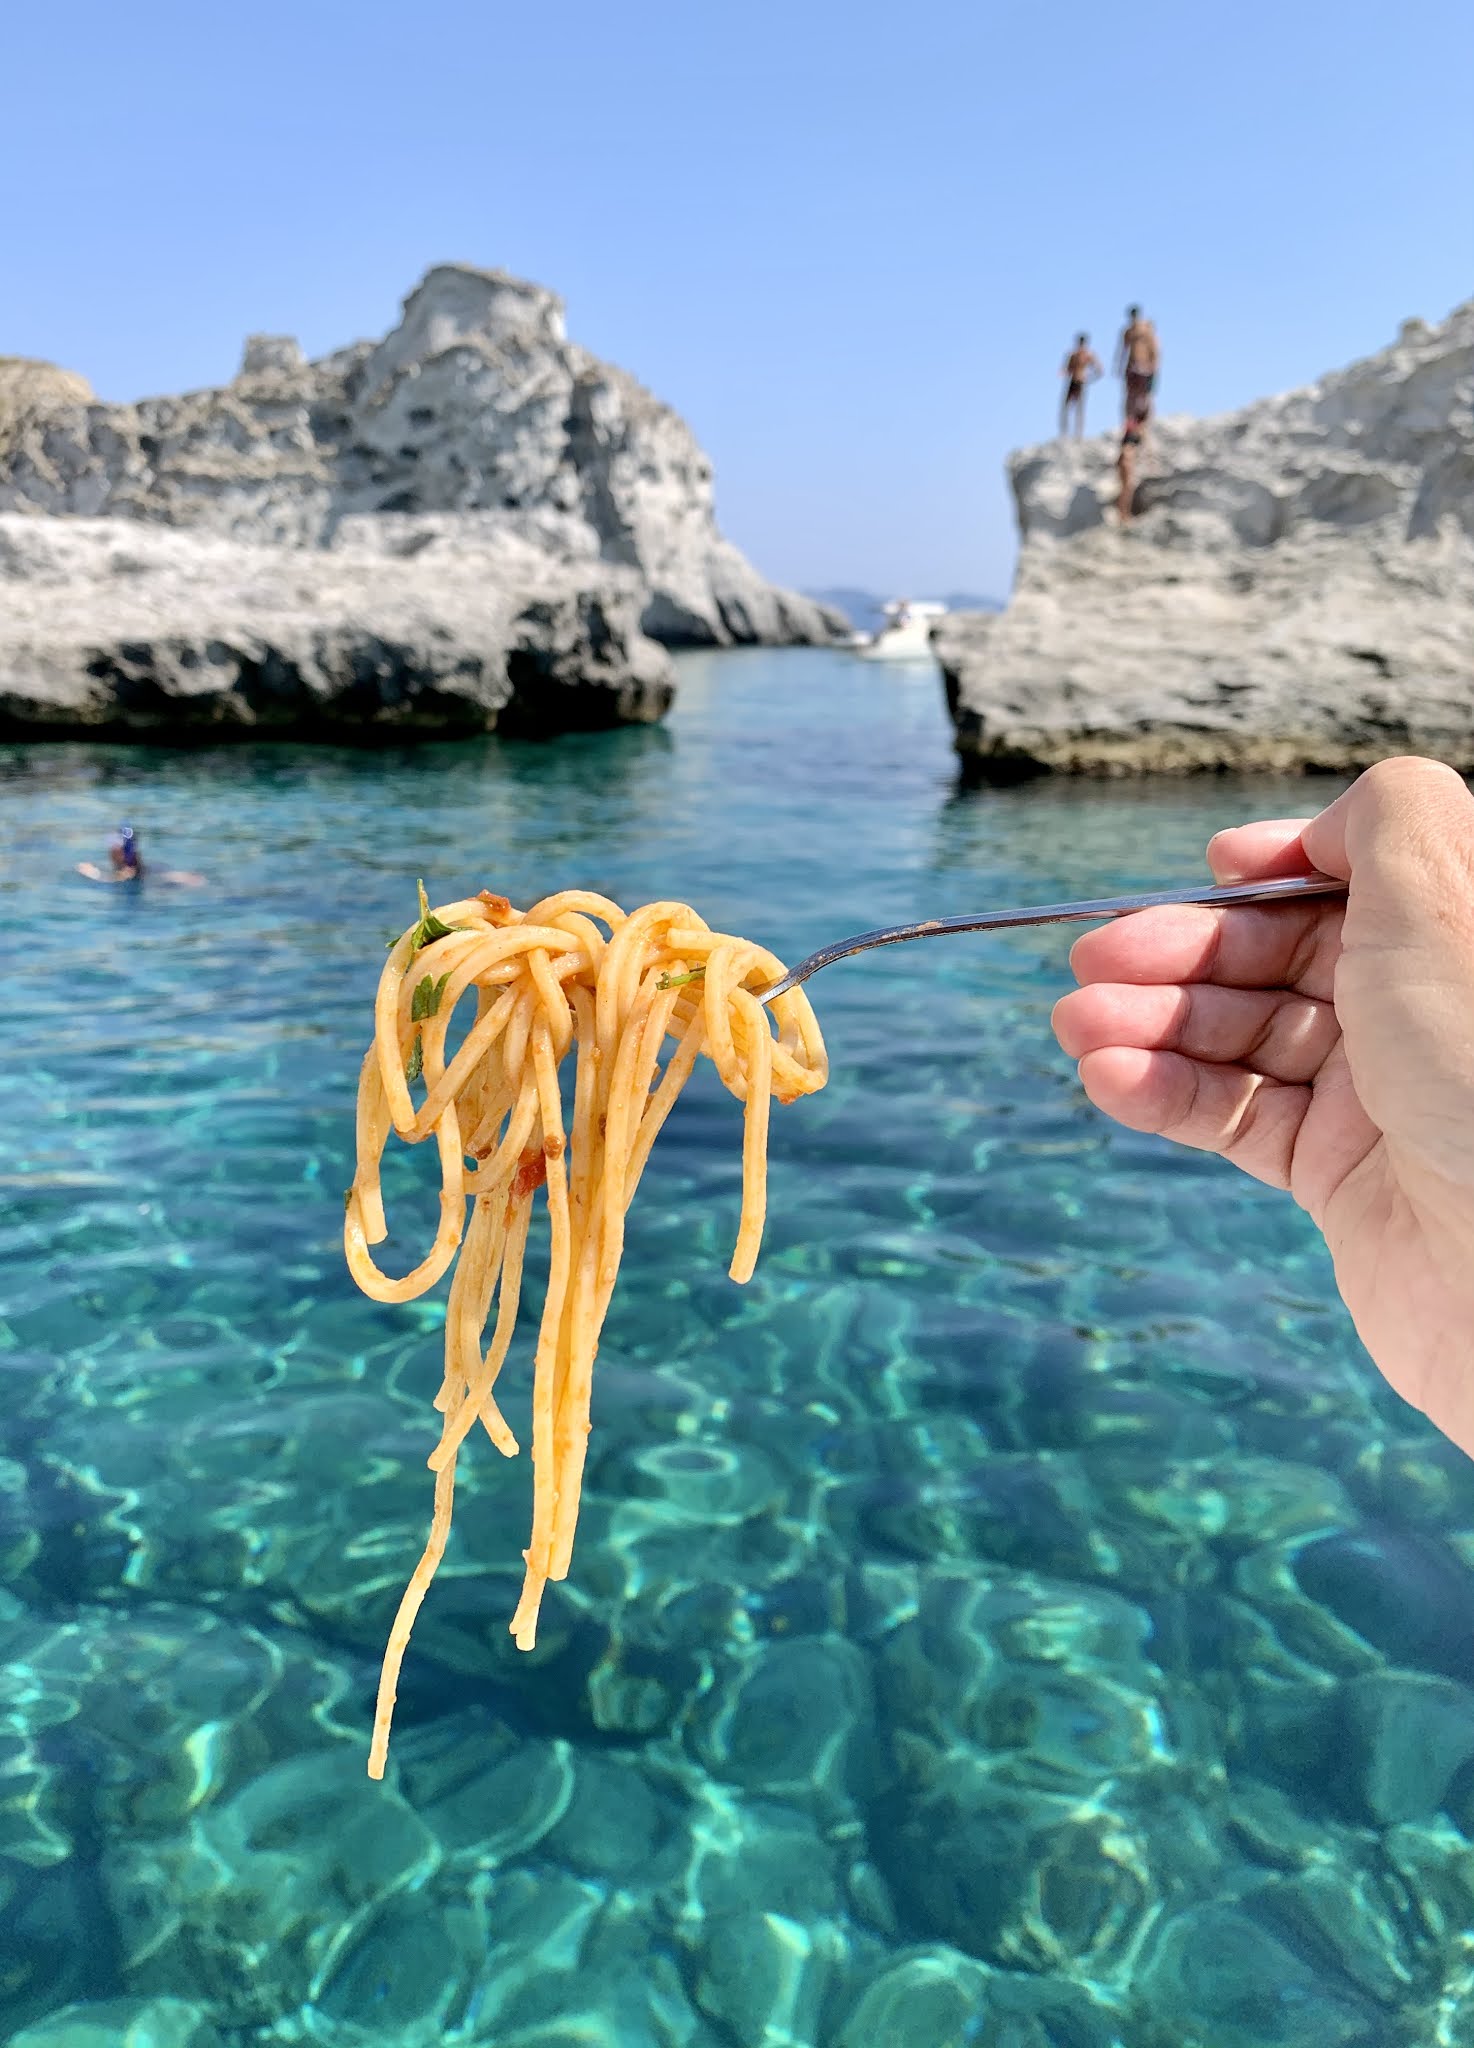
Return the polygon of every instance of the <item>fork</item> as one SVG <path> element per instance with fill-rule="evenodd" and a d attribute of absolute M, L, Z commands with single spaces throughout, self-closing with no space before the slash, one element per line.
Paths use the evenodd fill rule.
<path fill-rule="evenodd" d="M 920 938 L 1066 922 L 1091 922 L 1128 915 L 1141 910 L 1172 905 L 1219 907 L 1280 902 L 1347 894 L 1347 882 L 1318 873 L 1300 876 L 1217 886 L 1183 888 L 924 921 L 862 933 L 823 947 L 798 963 L 773 985 L 755 992 L 761 1002 L 768 1003 L 802 983 L 822 969 L 846 957 L 875 948 Z"/>

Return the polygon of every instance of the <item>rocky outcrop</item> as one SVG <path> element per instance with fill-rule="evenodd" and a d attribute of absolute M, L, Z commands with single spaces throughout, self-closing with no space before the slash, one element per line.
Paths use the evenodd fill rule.
<path fill-rule="evenodd" d="M 93 393 L 86 379 L 43 361 L 11 356 L 0 356 L 0 474 L 16 451 L 43 432 L 50 419 L 93 403 Z"/>
<path fill-rule="evenodd" d="M 659 715 L 671 697 L 669 665 L 656 645 L 828 642 L 848 629 L 820 605 L 767 584 L 715 526 L 711 466 L 683 421 L 626 375 L 566 340 L 561 302 L 550 292 L 499 273 L 443 265 L 426 275 L 388 337 L 309 362 L 291 338 L 252 336 L 230 386 L 130 405 L 97 404 L 84 380 L 47 365 L 0 357 L 0 723 L 10 730 L 198 731 L 560 729 Z"/>
<path fill-rule="evenodd" d="M 12 737 L 142 737 L 172 743 L 287 736 L 369 743 L 485 732 L 536 735 L 658 718 L 671 700 L 668 656 L 638 630 L 644 592 L 635 572 L 590 559 L 573 571 L 508 533 L 465 519 L 346 519 L 327 548 L 291 549 L 115 519 L 44 519 L 0 514 L 0 732 Z"/>
<path fill-rule="evenodd" d="M 1102 775 L 1239 768 L 1353 770 L 1393 753 L 1418 750 L 1474 770 L 1474 301 L 1436 328 L 1408 321 L 1393 347 L 1309 387 L 1214 419 L 1155 422 L 1129 525 L 1116 523 L 1115 441 L 1061 442 L 1017 454 L 1009 464 L 1022 541 L 1015 591 L 1001 617 L 950 615 L 934 631 L 962 755 L 984 777 L 1010 779 L 1051 770 Z"/>
<path fill-rule="evenodd" d="M 40 408 L 0 463 L 0 509 L 148 520 L 258 543 L 319 547 L 348 519 L 375 514 L 479 515 L 475 533 L 491 524 L 566 564 L 596 560 L 632 570 L 645 586 L 643 629 L 669 644 L 827 641 L 838 625 L 819 605 L 768 585 L 715 527 L 711 465 L 683 421 L 625 374 L 566 340 L 562 303 L 552 292 L 500 273 L 447 264 L 431 270 L 405 303 L 401 322 L 388 336 L 308 363 L 289 337 L 252 336 L 236 379 L 226 387 L 128 405 L 88 404 L 84 386 L 72 402 Z"/>

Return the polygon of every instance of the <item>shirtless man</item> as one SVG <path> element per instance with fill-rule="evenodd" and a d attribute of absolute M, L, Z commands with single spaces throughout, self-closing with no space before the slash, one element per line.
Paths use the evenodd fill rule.
<path fill-rule="evenodd" d="M 1083 436 L 1086 384 L 1102 376 L 1102 366 L 1088 345 L 1090 336 L 1082 332 L 1077 337 L 1076 344 L 1065 360 L 1061 374 L 1066 380 L 1066 388 L 1061 404 L 1059 434 L 1062 439 L 1067 434 L 1069 417 L 1073 408 L 1075 423 L 1075 439 Z"/>
<path fill-rule="evenodd" d="M 1127 312 L 1127 323 L 1119 339 L 1116 357 L 1116 373 L 1124 377 L 1124 419 L 1127 423 L 1143 420 L 1149 416 L 1155 380 L 1160 364 L 1160 347 L 1152 321 L 1143 318 L 1139 306 L 1130 306 Z"/>

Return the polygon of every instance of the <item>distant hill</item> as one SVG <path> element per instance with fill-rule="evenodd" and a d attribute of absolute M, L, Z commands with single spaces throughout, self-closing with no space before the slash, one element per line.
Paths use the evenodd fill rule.
<path fill-rule="evenodd" d="M 877 631 L 884 621 L 883 604 L 892 600 L 864 590 L 846 587 L 836 587 L 820 590 L 812 589 L 802 593 L 815 601 L 843 612 L 858 630 L 870 632 Z M 990 597 L 964 593 L 946 593 L 934 599 L 924 592 L 895 593 L 942 604 L 952 611 L 961 610 L 995 612 L 1003 608 L 1000 601 Z"/>

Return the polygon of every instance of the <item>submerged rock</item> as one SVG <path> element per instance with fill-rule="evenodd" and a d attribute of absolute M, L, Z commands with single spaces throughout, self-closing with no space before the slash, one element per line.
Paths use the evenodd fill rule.
<path fill-rule="evenodd" d="M 1014 593 L 1002 616 L 958 613 L 940 621 L 934 636 L 962 755 L 985 777 L 1004 781 L 1050 770 L 1098 775 L 1226 769 L 1352 771 L 1388 755 L 1416 750 L 1474 769 L 1474 704 L 1468 689 L 1474 622 L 1474 300 L 1436 329 L 1411 321 L 1391 347 L 1312 386 L 1210 419 L 1167 418 L 1153 425 L 1130 525 L 1117 524 L 1114 441 L 1060 442 L 1019 452 L 1009 464 L 1023 546 Z"/>
<path fill-rule="evenodd" d="M 696 1750 L 712 1775 L 755 1792 L 835 1813 L 845 1812 L 856 1778 L 864 1775 L 873 1717 L 865 1661 L 853 1645 L 838 1637 L 769 1641 L 728 1672 L 725 1682 L 704 1698 L 697 1725 Z"/>
<path fill-rule="evenodd" d="M 923 1755 L 923 1744 L 911 1744 L 914 1787 L 876 1812 L 878 1856 L 902 1916 L 922 1939 L 941 1940 L 989 1964 L 1028 1971 L 1060 1966 L 1101 1981 L 1120 1970 L 1154 1916 L 1159 1874 L 1149 1857 L 1147 1836 L 1107 1802 L 1107 1787 L 1090 1799 L 1010 1790 L 993 1779 L 983 1758 L 965 1753 Z"/>
<path fill-rule="evenodd" d="M 163 1997 L 151 1999 L 120 1999 L 72 2005 L 50 2015 L 10 2037 L 10 2048 L 220 2048 L 221 2037 L 205 2009 L 180 1999 Z"/>
<path fill-rule="evenodd" d="M 1353 1818 L 1380 1825 L 1431 1818 L 1443 1805 L 1454 1777 L 1474 1756 L 1474 1692 L 1448 1680 L 1411 1672 L 1392 1671 L 1362 1675 L 1345 1686 L 1339 1695 L 1340 1721 L 1333 1737 L 1343 1776 L 1344 1793 Z"/>
<path fill-rule="evenodd" d="M 1279 1930 L 1273 1911 L 1256 1911 L 1253 1898 L 1234 1905 L 1203 1904 L 1166 1921 L 1157 1932 L 1138 1980 L 1139 2003 L 1135 2028 L 1129 2033 L 1135 2048 L 1305 2048 L 1392 2048 L 1400 2039 L 1391 2013 L 1380 2007 L 1342 1971 L 1338 1959 Z"/>
<path fill-rule="evenodd" d="M 701 2008 L 725 2025 L 741 2048 L 812 2048 L 818 2039 L 819 2016 L 827 1981 L 843 1952 L 837 1933 L 825 1923 L 808 1924 L 768 1911 L 734 1913 L 716 1920 L 706 1929 L 695 1993 Z"/>
<path fill-rule="evenodd" d="M 897 1955 L 868 1984 L 853 2003 L 836 2036 L 835 2048 L 874 2048 L 874 2043 L 915 2041 L 931 2048 L 965 2048 L 985 2037 L 981 2031 L 988 2012 L 987 1993 L 991 1973 L 974 1958 L 940 1945 Z"/>
<path fill-rule="evenodd" d="M 427 1882 L 441 1864 L 437 1839 L 389 1785 L 373 1785 L 363 1773 L 362 1754 L 339 1748 L 304 1752 L 263 1772 L 232 1798 L 213 1807 L 188 1831 L 153 1843 L 122 1838 L 105 1852 L 104 1871 L 126 1979 L 137 1991 L 171 1994 L 185 1987 L 210 1999 L 223 2020 L 238 2026 L 268 2025 L 330 1984 L 360 1983 L 359 1964 L 348 1959 L 361 1929 Z M 358 2003 L 361 1993 L 344 1988 L 343 2004 Z"/>

